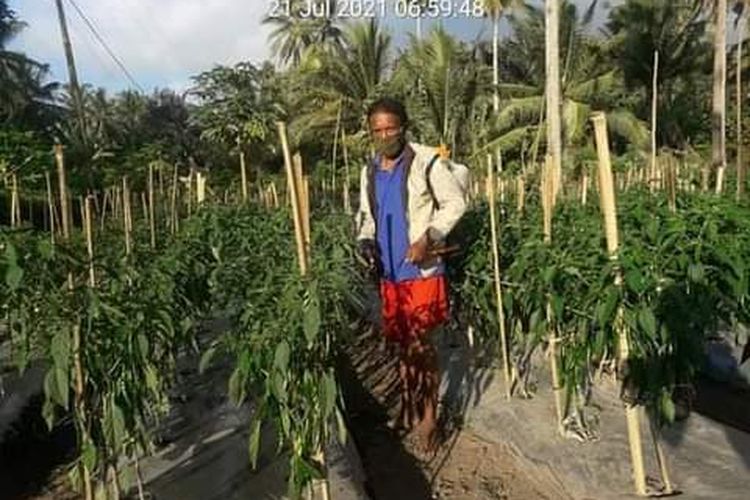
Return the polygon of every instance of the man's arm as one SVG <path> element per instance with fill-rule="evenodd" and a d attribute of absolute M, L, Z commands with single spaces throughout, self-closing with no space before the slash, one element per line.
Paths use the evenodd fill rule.
<path fill-rule="evenodd" d="M 435 198 L 438 203 L 438 208 L 434 211 L 428 231 L 428 236 L 431 242 L 444 240 L 465 212 L 467 208 L 466 200 L 458 181 L 450 170 L 447 161 L 438 159 L 433 166 L 429 174 Z"/>
<path fill-rule="evenodd" d="M 360 183 L 360 200 L 358 217 L 360 222 L 357 240 L 375 240 L 375 222 L 372 216 L 372 211 L 370 205 L 368 190 L 368 167 L 366 166 L 361 170 Z"/>

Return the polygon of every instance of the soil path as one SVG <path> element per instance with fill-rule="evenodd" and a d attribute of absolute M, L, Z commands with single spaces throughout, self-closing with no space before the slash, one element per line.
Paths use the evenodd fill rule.
<path fill-rule="evenodd" d="M 512 452 L 504 446 L 485 441 L 470 431 L 461 428 L 459 414 L 448 418 L 445 409 L 443 414 L 447 437 L 437 453 L 430 457 L 419 455 L 408 435 L 403 439 L 387 427 L 387 420 L 397 412 L 398 382 L 393 357 L 374 334 L 365 331 L 349 348 L 347 358 L 342 361 L 344 388 L 351 431 L 359 450 L 367 478 L 366 489 L 373 500 L 442 498 L 449 499 L 532 499 L 559 498 L 552 490 L 530 478 L 519 466 Z"/>

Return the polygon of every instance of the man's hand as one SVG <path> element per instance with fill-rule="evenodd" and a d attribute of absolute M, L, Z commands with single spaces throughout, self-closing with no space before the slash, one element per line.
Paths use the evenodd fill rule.
<path fill-rule="evenodd" d="M 421 264 L 428 257 L 428 253 L 430 242 L 426 232 L 421 238 L 411 245 L 407 252 L 406 259 L 409 262 L 416 264 Z"/>
<path fill-rule="evenodd" d="M 376 275 L 380 275 L 380 257 L 377 245 L 374 240 L 360 240 L 358 247 L 358 255 L 363 262 L 369 273 Z"/>

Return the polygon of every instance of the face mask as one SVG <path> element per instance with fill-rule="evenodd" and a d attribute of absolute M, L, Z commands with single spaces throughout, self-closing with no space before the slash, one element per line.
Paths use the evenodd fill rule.
<path fill-rule="evenodd" d="M 396 158 L 403 148 L 403 138 L 398 134 L 397 136 L 385 138 L 380 138 L 375 140 L 375 149 L 377 153 L 389 158 Z"/>

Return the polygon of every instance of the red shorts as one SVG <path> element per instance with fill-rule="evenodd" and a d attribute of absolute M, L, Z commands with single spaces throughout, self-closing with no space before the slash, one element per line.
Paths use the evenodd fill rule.
<path fill-rule="evenodd" d="M 448 319 L 449 309 L 445 277 L 441 276 L 411 280 L 397 283 L 384 280 L 381 281 L 380 292 L 382 307 L 383 332 L 387 340 L 406 346 L 421 335 L 430 331 L 444 322 Z"/>

